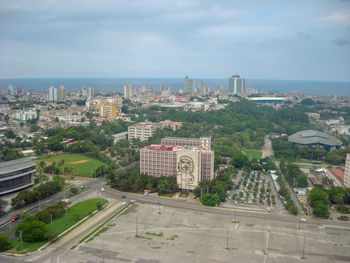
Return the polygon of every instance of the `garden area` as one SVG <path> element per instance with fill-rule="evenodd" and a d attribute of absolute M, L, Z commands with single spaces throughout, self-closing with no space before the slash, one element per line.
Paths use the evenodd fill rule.
<path fill-rule="evenodd" d="M 92 214 L 96 210 L 101 210 L 108 201 L 101 198 L 94 198 L 76 204 L 68 208 L 66 203 L 62 201 L 50 206 L 34 215 L 29 217 L 23 222 L 5 234 L 9 234 L 10 232 L 15 231 L 15 238 L 8 242 L 8 252 L 17 253 L 25 253 L 37 250 L 39 248 L 49 241 L 56 239 L 58 235 L 78 222 L 85 217 Z M 0 240 L 6 239 L 5 235 L 1 235 Z M 23 242 L 21 246 L 20 237 L 21 233 Z"/>

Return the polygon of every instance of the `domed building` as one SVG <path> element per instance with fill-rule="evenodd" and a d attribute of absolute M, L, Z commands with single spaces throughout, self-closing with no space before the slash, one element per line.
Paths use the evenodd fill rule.
<path fill-rule="evenodd" d="M 303 130 L 305 131 L 300 131 L 288 137 L 288 141 L 295 144 L 300 145 L 307 145 L 313 148 L 323 148 L 329 151 L 340 148 L 340 147 L 343 143 L 337 138 L 333 136 L 327 134 L 323 132 L 312 130 Z"/>

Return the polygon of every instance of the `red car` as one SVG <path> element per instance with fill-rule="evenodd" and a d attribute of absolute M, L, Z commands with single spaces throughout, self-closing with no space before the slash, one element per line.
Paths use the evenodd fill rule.
<path fill-rule="evenodd" d="M 19 219 L 20 217 L 20 215 L 16 215 L 12 217 L 11 220 L 13 222 Z"/>

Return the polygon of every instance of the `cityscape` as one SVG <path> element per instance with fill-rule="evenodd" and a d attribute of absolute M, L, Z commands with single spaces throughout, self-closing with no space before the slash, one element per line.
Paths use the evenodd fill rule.
<path fill-rule="evenodd" d="M 0 80 L 0 262 L 68 263 L 127 262 L 141 263 L 188 262 L 350 262 L 350 75 L 348 30 L 350 23 L 349 2 L 321 0 L 318 4 L 308 0 L 302 3 L 277 3 L 253 1 L 255 7 L 250 10 L 245 3 L 186 1 L 160 3 L 153 1 L 80 2 L 54 1 L 44 4 L 36 1 L 22 2 L 4 1 L 0 13 Z"/>

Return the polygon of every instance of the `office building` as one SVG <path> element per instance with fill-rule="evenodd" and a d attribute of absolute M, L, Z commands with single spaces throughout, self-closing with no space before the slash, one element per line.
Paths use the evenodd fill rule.
<path fill-rule="evenodd" d="M 229 78 L 229 93 L 234 94 L 243 94 L 245 91 L 245 78 L 243 78 L 238 75 L 231 75 L 233 76 Z"/>
<path fill-rule="evenodd" d="M 31 158 L 24 158 L 0 163 L 0 195 L 4 195 L 13 192 L 29 187 L 33 185 L 33 175 L 36 171 L 36 165 L 32 162 Z"/>
<path fill-rule="evenodd" d="M 155 123 L 149 122 L 145 121 L 147 122 L 142 122 L 128 127 L 128 140 L 138 139 L 141 141 L 145 141 L 149 138 L 155 135 L 157 129 L 162 127 L 161 126 L 159 123 Z"/>
<path fill-rule="evenodd" d="M 140 173 L 155 177 L 168 176 L 176 176 L 178 185 L 180 189 L 191 190 L 198 186 L 202 180 L 212 180 L 214 177 L 214 152 L 210 150 L 194 146 L 177 146 L 155 145 L 143 147 L 140 151 Z M 182 138 L 178 138 L 180 143 Z M 196 139 L 191 139 L 192 141 L 196 141 Z"/>
<path fill-rule="evenodd" d="M 202 148 L 208 150 L 212 149 L 211 148 L 211 137 L 191 138 L 186 138 L 170 137 L 166 137 L 161 139 L 161 145 L 164 146 L 174 146 L 193 147 Z"/>
<path fill-rule="evenodd" d="M 59 91 L 59 100 L 62 101 L 66 99 L 66 91 L 63 85 L 61 85 Z"/>
<path fill-rule="evenodd" d="M 58 97 L 57 94 L 58 96 L 57 92 L 58 93 L 56 88 L 53 86 L 52 85 L 49 89 L 49 100 L 52 101 L 57 101 Z"/>
<path fill-rule="evenodd" d="M 191 94 L 196 93 L 196 89 L 195 80 L 190 80 L 188 76 L 185 76 L 184 83 L 184 93 L 188 93 Z"/>
<path fill-rule="evenodd" d="M 345 166 L 344 179 L 344 183 L 345 187 L 350 187 L 350 153 L 347 153 Z"/>
<path fill-rule="evenodd" d="M 13 95 L 11 96 L 15 95 L 15 89 L 13 85 L 11 84 L 9 84 L 8 87 L 9 91 L 9 95 Z"/>
<path fill-rule="evenodd" d="M 93 87 L 89 86 L 88 89 L 88 98 L 93 98 L 94 96 L 94 91 Z"/>
<path fill-rule="evenodd" d="M 37 111 L 34 109 L 30 110 L 18 110 L 13 113 L 13 119 L 19 121 L 27 121 L 35 119 L 37 119 Z"/>
<path fill-rule="evenodd" d="M 136 95 L 136 91 L 133 85 L 132 84 L 128 84 L 124 86 L 124 98 L 132 98 Z"/>
<path fill-rule="evenodd" d="M 87 97 L 87 95 L 86 84 L 82 84 L 82 88 L 81 93 L 83 97 Z"/>
<path fill-rule="evenodd" d="M 102 100 L 98 102 L 95 108 L 96 113 L 100 116 L 108 119 L 111 118 L 116 118 L 118 114 L 118 109 L 114 102 Z"/>

